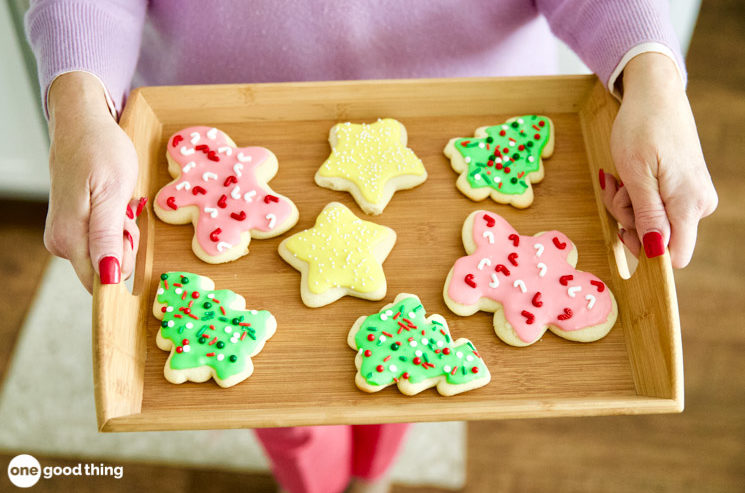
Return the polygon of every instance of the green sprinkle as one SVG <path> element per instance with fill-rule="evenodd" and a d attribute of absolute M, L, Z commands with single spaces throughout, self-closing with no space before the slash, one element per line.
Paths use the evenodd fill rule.
<path fill-rule="evenodd" d="M 365 330 L 373 332 L 377 330 L 375 327 L 369 327 Z"/>
<path fill-rule="evenodd" d="M 403 362 L 406 362 L 407 361 L 407 357 L 403 356 L 399 356 L 399 360 Z"/>
<path fill-rule="evenodd" d="M 416 311 L 423 308 L 424 307 L 420 304 L 416 306 L 413 310 L 414 311 Z"/>
<path fill-rule="evenodd" d="M 432 320 L 432 323 L 435 324 L 442 326 L 443 324 L 435 320 Z"/>
<path fill-rule="evenodd" d="M 166 328 L 168 326 L 168 322 L 164 320 L 161 323 L 161 327 Z"/>
<path fill-rule="evenodd" d="M 160 275 L 160 279 L 163 280 L 169 279 L 168 278 L 168 274 L 164 273 Z"/>
<path fill-rule="evenodd" d="M 249 336 L 252 340 L 256 340 L 256 338 L 252 333 L 248 332 L 247 331 L 248 338 Z"/>
<path fill-rule="evenodd" d="M 195 336 L 201 339 L 202 334 L 203 334 L 208 327 L 207 326 L 203 326 L 198 332 Z"/>
<path fill-rule="evenodd" d="M 366 376 L 367 379 L 370 379 L 371 378 L 373 374 L 372 372 L 368 372 L 368 374 Z"/>
<path fill-rule="evenodd" d="M 474 351 L 476 351 L 476 349 L 474 345 L 469 341 L 468 340 L 467 345 Z"/>
<path fill-rule="evenodd" d="M 217 344 L 216 343 L 218 349 L 220 349 L 224 348 L 225 344 L 223 341 L 218 341 Z"/>
<path fill-rule="evenodd" d="M 180 326 L 182 327 L 179 327 L 178 332 L 179 334 L 183 333 L 185 327 L 184 326 Z"/>
<path fill-rule="evenodd" d="M 238 359 L 236 355 L 231 355 L 229 358 L 230 361 L 232 362 L 236 362 L 237 360 Z"/>
<path fill-rule="evenodd" d="M 181 280 L 182 284 L 188 284 L 189 282 L 189 278 L 187 277 L 182 277 Z"/>
<path fill-rule="evenodd" d="M 427 353 L 425 352 L 421 353 L 423 354 L 423 359 L 424 357 L 425 362 L 429 363 L 429 358 L 428 360 Z"/>
<path fill-rule="evenodd" d="M 212 303 L 208 301 L 203 303 L 203 308 L 208 309 L 212 307 Z"/>

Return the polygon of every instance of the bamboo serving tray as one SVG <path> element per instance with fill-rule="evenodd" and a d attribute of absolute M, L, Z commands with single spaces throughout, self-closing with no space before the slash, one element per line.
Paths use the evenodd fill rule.
<path fill-rule="evenodd" d="M 300 210 L 299 224 L 283 236 L 250 242 L 250 254 L 234 262 L 213 266 L 198 260 L 191 250 L 192 225 L 169 225 L 155 218 L 150 207 L 140 218 L 141 239 L 132 294 L 123 284 L 95 287 L 93 301 L 93 340 L 95 396 L 100 431 L 173 430 L 449 420 L 462 420 L 680 412 L 683 407 L 683 369 L 678 311 L 669 255 L 642 260 L 630 278 L 616 223 L 606 212 L 599 197 L 598 168 L 614 172 L 608 141 L 618 106 L 595 76 L 564 77 L 494 78 L 301 83 L 140 88 L 132 93 L 120 124 L 134 142 L 139 158 L 139 181 L 134 195 L 152 197 L 170 180 L 164 148 L 171 133 L 192 125 L 217 126 L 242 146 L 264 146 L 276 153 L 281 167 L 270 187 L 291 198 Z M 461 318 L 448 311 L 442 297 L 443 282 L 454 261 L 465 253 L 459 232 L 468 213 L 483 208 L 502 215 L 523 235 L 557 228 L 569 236 L 579 248 L 578 269 L 594 272 L 612 288 L 619 305 L 619 318 L 607 338 L 588 344 L 569 342 L 547 332 L 542 340 L 527 348 L 508 347 L 495 336 L 490 312 Z M 212 277 L 218 289 L 230 289 L 244 296 L 250 308 L 270 310 L 277 318 L 278 330 L 255 360 L 254 375 L 234 387 L 222 390 L 214 382 L 173 385 L 166 381 L 162 372 L 168 354 L 154 344 L 159 324 L 150 312 L 160 272 L 187 271 Z M 431 389 L 410 398 L 393 387 L 371 395 L 355 387 L 355 352 L 346 345 L 347 332 L 358 316 L 372 314 L 402 291 L 419 295 L 428 313 L 439 313 L 448 319 L 453 336 L 471 338 L 492 373 L 490 385 L 446 399 Z M 300 302 L 300 274 L 278 256 L 277 246 L 284 237 L 312 226 L 318 213 L 330 201 L 341 201 L 361 217 L 394 228 L 399 237 L 384 266 L 389 288 L 384 300 L 373 302 L 347 297 L 322 308 L 309 309 Z M 555 152 L 546 164 L 546 178 L 535 187 L 535 203 L 524 211 L 487 200 L 475 204 L 455 189 L 456 176 L 442 151 L 449 138 L 470 136 L 477 127 L 499 123 L 512 116 L 535 113 L 548 115 L 555 123 Z M 325 190 L 313 184 L 314 173 L 329 154 L 328 131 L 336 122 L 371 122 L 380 117 L 395 117 L 407 127 L 409 145 L 426 164 L 429 180 L 413 190 L 397 192 L 382 215 L 366 218 L 348 193 Z"/>

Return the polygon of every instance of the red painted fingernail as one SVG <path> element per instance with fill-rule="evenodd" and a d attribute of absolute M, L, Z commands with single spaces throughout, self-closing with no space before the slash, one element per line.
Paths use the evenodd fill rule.
<path fill-rule="evenodd" d="M 650 231 L 643 236 L 643 242 L 645 253 L 648 258 L 654 258 L 660 256 L 665 252 L 665 248 L 662 235 L 658 232 L 654 231 Z"/>
<path fill-rule="evenodd" d="M 120 282 L 121 270 L 119 260 L 113 256 L 106 256 L 100 260 L 99 265 L 100 280 L 102 284 L 117 284 Z"/>
<path fill-rule="evenodd" d="M 135 217 L 139 217 L 139 216 L 142 212 L 149 198 L 145 197 L 141 197 L 139 200 L 135 214 Z"/>
<path fill-rule="evenodd" d="M 598 177 L 600 186 L 603 191 L 605 188 L 605 173 L 603 169 L 601 168 L 600 167 Z"/>
<path fill-rule="evenodd" d="M 129 219 L 134 219 L 134 214 L 129 204 L 128 204 L 126 208 L 126 214 Z"/>
<path fill-rule="evenodd" d="M 623 235 L 625 232 L 625 228 L 624 230 L 623 228 L 619 230 L 617 234 L 620 241 L 625 244 L 624 240 L 623 239 Z"/>
<path fill-rule="evenodd" d="M 622 181 L 620 179 L 618 183 L 618 188 L 622 188 L 624 185 Z"/>
<path fill-rule="evenodd" d="M 132 250 L 134 250 L 133 239 L 131 235 L 128 230 L 124 230 L 124 236 L 129 240 Z"/>

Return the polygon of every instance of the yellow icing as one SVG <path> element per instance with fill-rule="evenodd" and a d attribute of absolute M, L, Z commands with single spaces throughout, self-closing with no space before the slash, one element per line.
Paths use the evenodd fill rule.
<path fill-rule="evenodd" d="M 359 219 L 346 207 L 340 204 L 330 204 L 318 215 L 314 227 L 295 234 L 288 238 L 285 243 L 286 248 L 298 258 L 308 263 L 308 286 L 311 292 L 318 294 L 334 287 L 342 287 L 365 293 L 378 289 L 385 280 L 382 264 L 374 257 L 373 250 L 389 235 L 394 234 L 390 228 Z"/>
<path fill-rule="evenodd" d="M 421 176 L 426 173 L 423 164 L 413 151 L 401 143 L 401 125 L 397 120 L 386 118 L 371 124 L 361 124 L 343 123 L 335 126 L 337 141 L 329 157 L 318 170 L 321 176 L 347 179 L 356 185 L 365 199 L 373 204 L 382 200 L 385 184 L 391 179 L 403 175 L 412 175 Z"/>

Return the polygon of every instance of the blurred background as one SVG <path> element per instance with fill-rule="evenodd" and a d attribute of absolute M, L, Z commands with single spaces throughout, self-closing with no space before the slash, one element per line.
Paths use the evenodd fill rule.
<path fill-rule="evenodd" d="M 683 334 L 686 386 L 686 411 L 680 415 L 525 420 L 448 424 L 441 428 L 421 428 L 417 434 L 437 433 L 455 438 L 442 447 L 451 451 L 422 458 L 421 475 L 393 489 L 398 492 L 451 491 L 480 492 L 615 492 L 638 491 L 675 492 L 745 492 L 745 320 L 742 313 L 745 289 L 745 266 L 736 256 L 736 244 L 745 239 L 744 196 L 745 111 L 745 3 L 741 0 L 670 0 L 674 24 L 687 55 L 689 97 L 698 124 L 702 145 L 721 201 L 717 212 L 701 224 L 699 244 L 690 266 L 675 273 Z M 103 439 L 95 432 L 90 365 L 90 297 L 75 283 L 72 271 L 64 262 L 51 260 L 41 244 L 48 188 L 46 125 L 40 109 L 34 62 L 24 38 L 22 19 L 28 1 L 8 0 L 0 5 L 0 177 L 0 278 L 4 287 L 0 301 L 0 436 L 0 464 L 21 452 L 33 453 L 40 461 L 63 465 L 96 460 L 125 465 L 125 478 L 101 483 L 86 478 L 39 482 L 36 490 L 125 491 L 142 485 L 153 491 L 275 491 L 275 487 L 260 451 L 248 432 L 142 433 Z M 58 354 L 36 354 L 33 342 L 43 324 L 47 331 L 65 332 L 69 324 L 58 319 L 68 315 L 84 326 L 68 354 L 61 342 Z M 46 388 L 12 368 L 35 363 L 31 361 L 56 361 L 61 366 L 44 370 L 69 375 L 65 388 Z M 585 73 L 588 69 L 559 42 L 559 63 L 563 73 Z M 214 457 L 223 457 L 223 466 L 184 458 L 183 450 L 196 446 L 207 449 Z M 0 492 L 11 487 L 5 475 L 0 475 Z M 64 397 L 73 404 L 59 407 L 59 398 Z"/>

